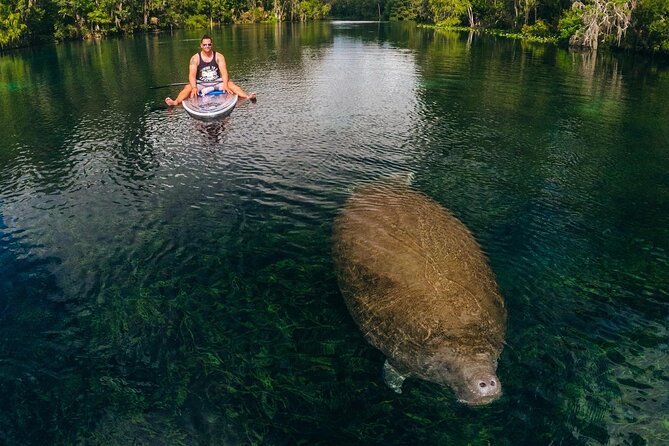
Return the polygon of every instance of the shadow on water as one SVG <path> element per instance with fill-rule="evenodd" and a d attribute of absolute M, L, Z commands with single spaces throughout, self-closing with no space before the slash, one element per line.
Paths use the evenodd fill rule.
<path fill-rule="evenodd" d="M 219 143 L 223 142 L 225 133 L 225 120 L 210 122 L 198 122 L 193 124 L 194 128 L 205 137 L 208 142 L 215 143 Z"/>
<path fill-rule="evenodd" d="M 12 444 L 526 444 L 663 444 L 667 438 L 667 290 L 669 191 L 667 158 L 669 77 L 665 71 L 619 57 L 594 59 L 557 49 L 464 34 L 440 34 L 390 23 L 233 26 L 214 31 L 215 44 L 224 51 L 233 79 L 245 79 L 244 88 L 259 91 L 259 103 L 242 105 L 221 122 L 203 123 L 189 118 L 182 109 L 164 110 L 166 92 L 147 88 L 184 80 L 188 58 L 197 50 L 197 33 L 144 35 L 129 39 L 67 44 L 0 59 L 0 125 L 7 131 L 0 150 L 0 292 L 0 389 L 5 410 L 0 415 L 0 442 Z M 332 220 L 356 183 L 408 171 L 416 173 L 416 187 L 453 211 L 478 237 L 497 276 L 509 313 L 508 341 L 498 368 L 506 395 L 488 407 L 473 409 L 457 404 L 448 389 L 409 379 L 401 396 L 387 390 L 380 377 L 383 356 L 367 344 L 345 309 L 334 276 L 329 247 Z"/>

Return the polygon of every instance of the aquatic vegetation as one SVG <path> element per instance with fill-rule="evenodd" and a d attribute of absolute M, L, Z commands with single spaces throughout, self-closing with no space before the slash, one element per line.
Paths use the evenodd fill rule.
<path fill-rule="evenodd" d="M 616 56 L 571 53 L 551 45 L 521 45 L 507 40 L 452 32 L 436 33 L 390 23 L 319 25 L 290 28 L 244 26 L 219 33 L 231 59 L 241 60 L 268 99 L 239 109 L 232 119 L 212 124 L 193 123 L 182 111 L 159 107 L 163 93 L 145 88 L 175 76 L 198 34 L 141 37 L 45 47 L 0 66 L 1 73 L 39 87 L 18 92 L 0 89 L 0 102 L 13 112 L 0 115 L 5 141 L 0 152 L 0 312 L 0 444 L 196 445 L 241 444 L 370 444 L 577 445 L 666 443 L 668 213 L 666 138 L 668 79 L 661 66 Z M 498 401 L 479 409 L 460 406 L 450 390 L 421 380 L 407 380 L 400 396 L 387 389 L 381 376 L 383 356 L 366 342 L 346 309 L 335 280 L 330 250 L 332 221 L 352 189 L 361 182 L 408 171 L 415 174 L 414 187 L 453 211 L 473 231 L 490 264 L 508 308 L 507 338 L 497 371 L 506 391 Z"/>
<path fill-rule="evenodd" d="M 445 31 L 465 31 L 470 32 L 483 33 L 512 39 L 521 40 L 529 42 L 549 44 L 555 44 L 559 41 L 557 37 L 548 35 L 539 35 L 533 34 L 533 31 L 521 32 L 520 33 L 491 28 L 473 28 L 458 26 L 452 26 L 448 24 L 438 24 L 436 25 L 419 25 L 422 27 L 435 29 L 440 32 Z"/>

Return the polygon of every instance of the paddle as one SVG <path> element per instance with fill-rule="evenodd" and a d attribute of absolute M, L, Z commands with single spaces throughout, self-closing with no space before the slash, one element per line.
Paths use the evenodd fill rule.
<path fill-rule="evenodd" d="M 177 83 L 173 83 L 164 85 L 156 86 L 149 87 L 149 89 L 157 89 L 175 86 L 181 86 L 186 85 L 189 83 L 187 82 L 181 82 Z"/>
<path fill-rule="evenodd" d="M 149 87 L 149 89 L 157 89 L 175 86 L 181 86 L 186 85 L 189 83 L 187 82 L 176 82 L 178 83 L 173 83 L 164 85 L 154 86 Z M 239 82 L 244 82 L 247 80 L 245 79 L 240 79 Z M 216 84 L 218 82 L 217 80 Z"/>

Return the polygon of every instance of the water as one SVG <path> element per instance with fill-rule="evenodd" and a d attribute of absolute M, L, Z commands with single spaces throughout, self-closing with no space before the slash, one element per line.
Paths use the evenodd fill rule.
<path fill-rule="evenodd" d="M 231 27 L 213 32 L 215 46 L 224 52 L 233 80 L 259 96 L 258 103 L 244 103 L 219 123 L 200 123 L 161 102 L 180 88 L 148 88 L 185 80 L 188 59 L 197 49 L 198 33 L 139 35 L 128 39 L 37 48 L 0 57 L 0 390 L 0 444 L 342 444 L 657 445 L 669 443 L 668 356 L 669 275 L 669 70 L 643 58 L 591 56 L 487 37 L 435 33 L 402 25 L 336 22 L 304 25 Z M 337 288 L 329 250 L 332 220 L 357 183 L 413 172 L 415 186 L 453 211 L 474 233 L 489 257 L 509 311 L 507 342 L 498 370 L 506 395 L 490 406 L 474 409 L 458 404 L 450 390 L 418 380 L 408 380 L 400 396 L 388 390 L 381 380 L 382 355 L 366 343 L 347 312 Z"/>

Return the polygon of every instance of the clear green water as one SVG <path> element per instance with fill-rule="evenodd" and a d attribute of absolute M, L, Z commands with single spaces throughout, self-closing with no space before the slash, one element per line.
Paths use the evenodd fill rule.
<path fill-rule="evenodd" d="M 0 444 L 201 445 L 243 444 L 600 445 L 660 445 L 669 443 L 669 70 L 647 60 L 583 55 L 510 41 L 381 24 L 320 23 L 301 26 L 243 26 L 214 31 L 215 44 L 224 51 L 233 79 L 260 96 L 257 104 L 244 103 L 221 122 L 204 124 L 187 117 L 182 109 L 166 110 L 161 100 L 179 90 L 148 87 L 186 80 L 188 57 L 197 50 L 197 33 L 141 35 L 128 39 L 37 48 L 0 57 Z M 331 221 L 356 183 L 408 172 L 415 173 L 415 186 L 449 208 L 471 228 L 489 257 L 509 310 L 508 340 L 498 369 L 506 394 L 493 405 L 475 409 L 458 404 L 449 389 L 409 379 L 401 396 L 387 390 L 381 379 L 382 355 L 367 344 L 349 316 L 337 288 L 329 252 Z"/>

